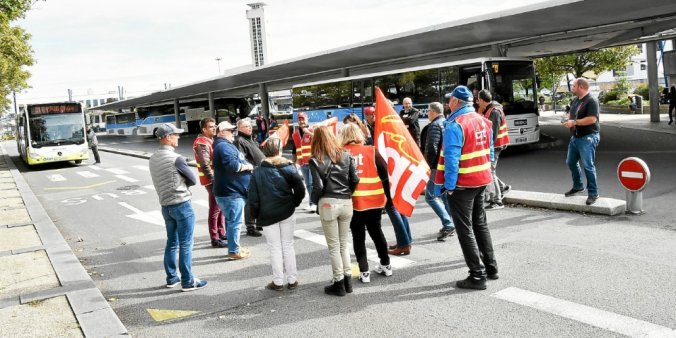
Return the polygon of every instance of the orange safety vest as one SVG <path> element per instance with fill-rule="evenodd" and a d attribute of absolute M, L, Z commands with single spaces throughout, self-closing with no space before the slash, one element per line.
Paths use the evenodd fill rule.
<path fill-rule="evenodd" d="M 213 150 L 212 143 L 213 145 L 213 140 L 201 135 L 194 140 L 193 147 L 194 152 L 198 145 L 206 145 L 208 149 L 209 153 L 209 163 L 208 165 L 213 167 L 212 160 L 213 162 Z M 208 185 L 214 183 L 208 180 L 204 173 L 204 167 L 203 169 L 198 161 L 197 166 L 200 183 L 202 185 Z"/>
<path fill-rule="evenodd" d="M 296 150 L 296 157 L 298 165 L 302 166 L 308 163 L 311 156 L 311 145 L 312 137 L 310 133 L 305 132 L 301 138 L 298 128 L 295 128 L 293 135 L 293 139 Z"/>
<path fill-rule="evenodd" d="M 371 146 L 348 144 L 344 148 L 349 151 L 355 160 L 358 175 L 360 180 L 352 196 L 353 206 L 353 210 L 362 211 L 383 208 L 386 203 L 386 198 L 382 182 L 378 175 L 375 159 L 375 147 Z"/>
<path fill-rule="evenodd" d="M 499 149 L 503 148 L 510 144 L 508 133 L 507 122 L 504 113 L 501 109 L 497 109 L 501 116 L 501 124 L 499 128 L 497 138 L 493 148 Z M 491 109 L 487 109 L 483 116 L 488 119 L 489 119 L 491 112 L 495 109 L 495 105 L 489 108 Z"/>
<path fill-rule="evenodd" d="M 492 176 L 490 156 L 490 137 L 492 137 L 491 121 L 484 118 L 478 114 L 468 113 L 459 116 L 454 120 L 462 126 L 463 136 L 463 142 L 459 164 L 458 176 L 456 186 L 459 187 L 469 188 L 485 186 L 492 182 Z M 444 182 L 445 161 L 443 153 L 443 144 L 434 180 L 435 184 L 443 186 Z"/>

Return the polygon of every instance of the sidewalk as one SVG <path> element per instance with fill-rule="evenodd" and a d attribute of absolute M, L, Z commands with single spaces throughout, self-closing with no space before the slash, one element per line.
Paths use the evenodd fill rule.
<path fill-rule="evenodd" d="M 0 305 L 0 337 L 98 337 L 127 336 L 127 331 L 70 248 L 5 151 L 0 143 L 0 240 Z"/>
<path fill-rule="evenodd" d="M 668 125 L 668 114 L 660 114 L 660 122 L 656 123 L 650 122 L 650 115 L 648 111 L 644 109 L 644 114 L 619 114 L 601 113 L 600 116 L 601 126 L 606 125 L 621 128 L 634 129 L 646 131 L 670 134 L 676 135 L 676 124 Z M 560 120 L 566 114 L 562 111 L 557 111 L 555 115 L 553 111 L 546 111 L 541 113 L 540 120 L 540 124 L 560 124 Z"/>

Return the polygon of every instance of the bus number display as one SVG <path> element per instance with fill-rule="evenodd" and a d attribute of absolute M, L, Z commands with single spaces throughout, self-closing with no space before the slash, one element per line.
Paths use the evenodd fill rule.
<path fill-rule="evenodd" d="M 71 105 L 60 105 L 38 106 L 32 106 L 30 110 L 30 114 L 33 115 L 57 114 L 64 113 L 79 113 L 81 112 L 79 104 L 75 104 Z"/>

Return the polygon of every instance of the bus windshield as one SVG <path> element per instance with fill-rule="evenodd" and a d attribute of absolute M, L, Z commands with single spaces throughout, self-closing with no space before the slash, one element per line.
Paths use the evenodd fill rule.
<path fill-rule="evenodd" d="M 29 122 L 29 126 L 31 133 L 32 146 L 37 147 L 48 145 L 73 144 L 83 144 L 85 141 L 84 126 L 84 122 L 81 114 L 49 114 L 30 117 Z"/>
<path fill-rule="evenodd" d="M 491 91 L 494 99 L 503 105 L 505 115 L 530 114 L 538 114 L 537 106 L 534 69 L 531 61 L 495 61 L 493 62 L 487 62 L 487 67 L 490 71 Z"/>

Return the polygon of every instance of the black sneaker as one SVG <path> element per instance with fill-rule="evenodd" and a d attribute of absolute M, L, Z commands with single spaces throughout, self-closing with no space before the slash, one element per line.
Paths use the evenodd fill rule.
<path fill-rule="evenodd" d="M 493 273 L 491 274 L 487 274 L 487 278 L 492 280 L 496 280 L 499 279 L 499 274 L 497 273 Z"/>
<path fill-rule="evenodd" d="M 224 242 L 227 242 L 228 238 L 227 240 L 227 235 L 223 235 L 222 237 L 221 235 L 219 239 Z"/>
<path fill-rule="evenodd" d="M 500 203 L 496 203 L 492 202 L 485 207 L 485 210 L 496 210 L 503 209 L 504 207 L 504 205 Z"/>
<path fill-rule="evenodd" d="M 564 196 L 567 197 L 573 196 L 580 192 L 584 191 L 584 188 L 580 189 L 576 189 L 574 188 L 564 193 Z"/>
<path fill-rule="evenodd" d="M 255 227 L 250 227 L 252 228 L 248 228 L 246 233 L 248 236 L 255 237 L 260 237 L 262 236 L 261 232 L 257 231 Z"/>
<path fill-rule="evenodd" d="M 445 241 L 447 237 L 450 237 L 456 234 L 456 229 L 455 228 L 449 229 L 442 228 L 439 232 L 437 238 L 438 241 Z"/>
<path fill-rule="evenodd" d="M 588 196 L 588 198 L 586 200 L 586 205 L 590 205 L 594 204 L 599 197 L 598 195 L 594 196 Z"/>
<path fill-rule="evenodd" d="M 219 248 L 224 248 L 228 247 L 228 243 L 221 240 L 212 240 L 211 243 L 212 247 Z"/>
<path fill-rule="evenodd" d="M 485 290 L 486 288 L 486 280 L 484 279 L 479 279 L 475 277 L 468 276 L 465 280 L 461 280 L 456 282 L 456 286 L 459 288 L 464 289 L 468 289 Z"/>
<path fill-rule="evenodd" d="M 208 282 L 204 280 L 194 279 L 193 284 L 190 286 L 186 287 L 184 286 L 181 291 L 183 292 L 187 292 L 196 290 L 201 289 L 207 286 Z"/>
<path fill-rule="evenodd" d="M 256 226 L 256 230 L 261 231 L 263 230 L 263 227 L 261 226 Z"/>

